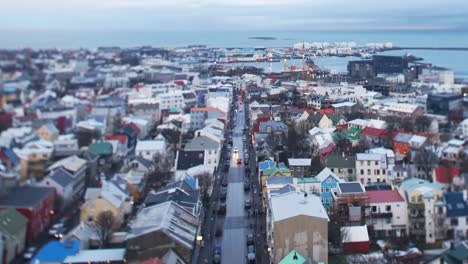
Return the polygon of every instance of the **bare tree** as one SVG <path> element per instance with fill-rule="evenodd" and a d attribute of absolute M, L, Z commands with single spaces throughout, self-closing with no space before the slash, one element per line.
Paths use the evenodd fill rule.
<path fill-rule="evenodd" d="M 432 171 L 434 167 L 438 162 L 438 158 L 436 154 L 433 151 L 429 149 L 424 148 L 417 152 L 414 158 L 414 164 L 415 164 L 417 168 L 421 169 L 424 173 L 426 178 L 430 180 L 430 176 Z"/>
<path fill-rule="evenodd" d="M 204 173 L 197 176 L 199 188 L 200 188 L 200 192 L 202 196 L 202 202 L 205 208 L 209 207 L 208 206 L 210 195 L 210 191 L 212 184 L 212 178 L 208 173 Z"/>
<path fill-rule="evenodd" d="M 101 243 L 101 247 L 103 248 L 107 247 L 107 246 L 110 241 L 112 233 L 116 223 L 116 220 L 113 214 L 110 210 L 109 210 L 99 213 L 98 215 L 95 222 L 95 229 Z"/>

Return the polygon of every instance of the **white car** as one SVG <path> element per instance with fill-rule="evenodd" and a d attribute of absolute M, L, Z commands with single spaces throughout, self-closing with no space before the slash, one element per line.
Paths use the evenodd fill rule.
<path fill-rule="evenodd" d="M 64 225 L 63 223 L 56 223 L 58 224 L 54 224 L 48 232 L 48 235 L 51 236 L 55 237 L 57 233 Z"/>
<path fill-rule="evenodd" d="M 27 248 L 23 255 L 23 258 L 26 260 L 31 260 L 33 257 L 36 251 L 36 247 L 30 247 L 28 248 Z"/>
<path fill-rule="evenodd" d="M 233 153 L 238 153 L 238 148 L 234 148 L 233 151 Z"/>

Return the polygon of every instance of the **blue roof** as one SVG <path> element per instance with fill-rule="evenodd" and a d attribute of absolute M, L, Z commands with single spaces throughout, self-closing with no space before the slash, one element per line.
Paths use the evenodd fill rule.
<path fill-rule="evenodd" d="M 196 179 L 190 178 L 186 178 L 185 177 L 184 182 L 188 185 L 194 190 L 196 189 Z"/>
<path fill-rule="evenodd" d="M 12 149 L 9 148 L 4 150 L 4 153 L 8 158 L 14 165 L 18 165 L 20 161 L 19 157 L 16 155 Z"/>
<path fill-rule="evenodd" d="M 290 176 L 274 176 L 270 177 L 265 181 L 269 184 L 292 184 L 293 182 L 293 178 Z"/>
<path fill-rule="evenodd" d="M 264 171 L 265 170 L 276 166 L 276 162 L 270 161 L 264 161 L 259 163 L 258 162 L 258 167 L 260 171 Z"/>
<path fill-rule="evenodd" d="M 287 168 L 286 164 L 283 162 L 279 162 L 278 164 L 278 168 Z"/>
<path fill-rule="evenodd" d="M 272 190 L 271 193 L 278 194 L 282 194 L 294 191 L 296 191 L 296 190 L 294 186 L 288 184 L 288 185 L 285 186 L 280 189 L 276 190 Z"/>
<path fill-rule="evenodd" d="M 462 192 L 449 192 L 444 194 L 444 197 L 447 209 L 447 217 L 459 217 L 468 216 L 468 202 L 464 199 L 463 194 Z"/>
<path fill-rule="evenodd" d="M 42 247 L 38 253 L 30 263 L 43 262 L 63 262 L 66 257 L 74 255 L 78 253 L 80 246 L 80 240 L 70 240 L 62 242 L 58 241 L 52 241 L 48 243 L 43 247 Z"/>

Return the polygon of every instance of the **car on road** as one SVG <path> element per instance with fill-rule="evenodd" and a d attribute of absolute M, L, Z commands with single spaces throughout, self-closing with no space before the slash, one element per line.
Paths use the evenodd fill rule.
<path fill-rule="evenodd" d="M 248 259 L 249 263 L 255 263 L 256 256 L 255 253 L 255 246 L 253 245 L 249 245 L 248 248 L 247 261 Z"/>
<path fill-rule="evenodd" d="M 37 250 L 37 248 L 35 247 L 28 247 L 25 251 L 23 255 L 23 258 L 26 260 L 31 260 L 35 254 Z"/>
<path fill-rule="evenodd" d="M 63 229 L 64 223 L 60 222 L 55 224 L 48 230 L 48 235 L 54 237 L 55 237 L 58 232 L 62 227 Z"/>
<path fill-rule="evenodd" d="M 245 200 L 244 204 L 244 208 L 246 209 L 250 209 L 251 207 L 251 201 L 249 200 Z"/>
<path fill-rule="evenodd" d="M 233 153 L 238 153 L 238 148 L 235 147 L 233 150 Z"/>
<path fill-rule="evenodd" d="M 61 239 L 66 235 L 68 230 L 66 230 L 68 229 L 65 226 L 61 227 L 61 228 L 57 230 L 56 234 L 53 236 L 57 239 Z"/>
<path fill-rule="evenodd" d="M 221 201 L 225 201 L 227 197 L 227 192 L 226 188 L 221 188 L 220 191 L 220 199 Z"/>
<path fill-rule="evenodd" d="M 254 245 L 254 235 L 252 234 L 248 234 L 246 238 L 247 246 L 252 245 Z"/>
<path fill-rule="evenodd" d="M 237 164 L 240 165 L 242 164 L 242 159 L 238 158 L 240 159 L 237 159 Z"/>
<path fill-rule="evenodd" d="M 249 191 L 250 189 L 250 183 L 248 181 L 244 181 L 244 191 Z"/>
<path fill-rule="evenodd" d="M 221 215 L 225 215 L 226 213 L 226 204 L 224 203 L 220 203 L 218 209 L 218 214 Z"/>
<path fill-rule="evenodd" d="M 224 170 L 225 172 L 229 171 L 229 163 L 228 162 L 224 164 Z"/>
<path fill-rule="evenodd" d="M 224 177 L 221 184 L 223 188 L 224 187 L 227 187 L 228 186 L 228 182 L 227 177 Z"/>
<path fill-rule="evenodd" d="M 216 246 L 214 249 L 213 256 L 213 263 L 221 263 L 221 248 L 220 246 Z"/>
<path fill-rule="evenodd" d="M 218 237 L 222 236 L 223 232 L 223 229 L 221 225 L 217 225 L 215 232 L 215 237 Z"/>

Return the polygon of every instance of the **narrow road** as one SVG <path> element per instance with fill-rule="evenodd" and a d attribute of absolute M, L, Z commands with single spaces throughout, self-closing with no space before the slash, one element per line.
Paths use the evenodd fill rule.
<path fill-rule="evenodd" d="M 222 240 L 222 263 L 229 264 L 238 264 L 246 262 L 247 249 L 246 242 L 246 235 L 253 231 L 249 230 L 250 224 L 246 209 L 244 209 L 244 204 L 245 200 L 251 200 L 250 192 L 244 192 L 244 164 L 237 164 L 237 158 L 244 159 L 243 129 L 245 124 L 245 111 L 238 111 L 236 114 L 236 125 L 233 129 L 233 149 L 238 148 L 238 153 L 232 153 L 231 161 L 231 165 L 228 176 L 228 191 L 226 203 L 227 207 L 227 212 L 223 228 L 224 230 Z M 239 109 L 243 109 L 244 105 L 237 104 Z"/>

